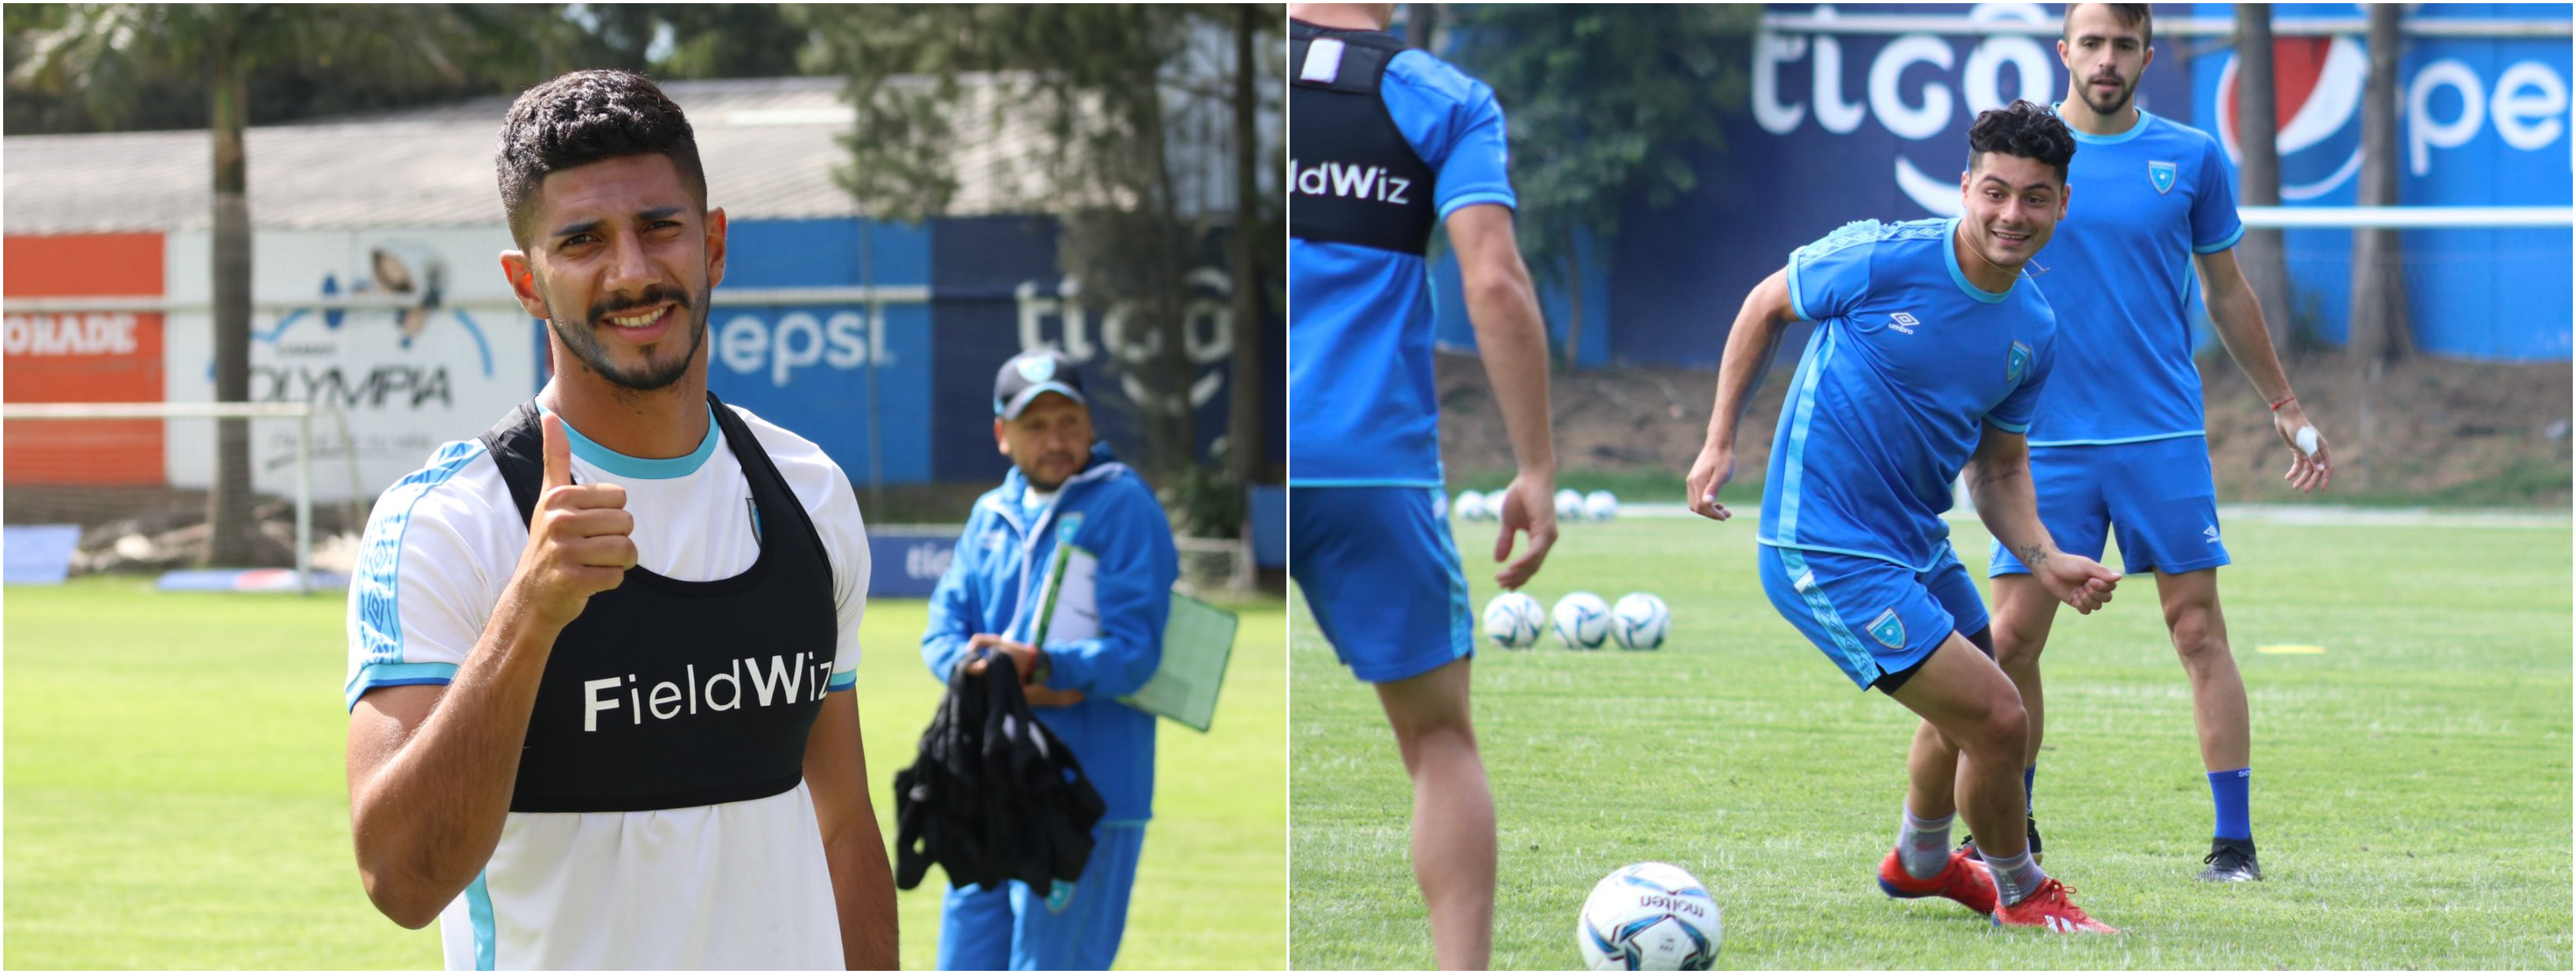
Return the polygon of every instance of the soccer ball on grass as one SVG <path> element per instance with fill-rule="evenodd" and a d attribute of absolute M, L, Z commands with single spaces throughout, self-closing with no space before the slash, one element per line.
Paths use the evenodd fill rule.
<path fill-rule="evenodd" d="M 1587 967 L 1592 970 L 1698 971 L 1710 969 L 1721 945 L 1723 929 L 1719 909 L 1702 885 L 1684 869 L 1658 861 L 1623 866 L 1597 884 L 1578 915 L 1577 941 Z"/>

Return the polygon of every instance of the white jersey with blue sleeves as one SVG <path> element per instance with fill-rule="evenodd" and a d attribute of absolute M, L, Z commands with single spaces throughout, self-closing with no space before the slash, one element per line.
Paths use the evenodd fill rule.
<path fill-rule="evenodd" d="M 2058 366 L 2060 379 L 2042 400 L 2030 436 L 2032 446 L 2109 444 L 2204 434 L 2201 380 L 2193 358 L 2193 309 L 2198 302 L 2194 257 L 2233 248 L 2245 232 L 2236 208 L 2235 173 L 2212 135 L 2142 111 L 2129 131 L 2108 137 L 2073 131 L 2079 146 L 2070 164 L 2068 213 L 2038 263 L 2066 338 Z"/>
<path fill-rule="evenodd" d="M 803 784 L 758 800 L 641 812 L 509 813 L 487 869 L 441 915 L 441 940 L 449 969 L 839 969 L 843 960 L 833 896 L 811 793 Z M 380 497 L 369 520 L 351 588 L 347 619 L 349 657 L 344 704 L 383 686 L 446 685 L 477 643 L 529 537 L 498 467 L 479 441 L 450 442 Z M 689 456 L 659 461 L 620 456 L 569 430 L 576 480 L 625 486 L 640 566 L 678 580 L 703 581 L 738 576 L 758 559 L 759 537 L 741 464 L 712 423 L 704 441 Z M 813 443 L 736 408 L 810 517 L 832 565 L 839 633 L 830 691 L 852 687 L 870 563 L 862 517 L 846 475 Z"/>
<path fill-rule="evenodd" d="M 1854 222 L 1792 253 L 1786 271 L 1795 316 L 1818 323 L 1786 396 L 1764 485 L 1761 543 L 1775 546 L 1867 556 L 1926 572 L 1947 549 L 1948 530 L 1940 515 L 1952 505 L 1951 485 L 1989 425 L 2014 433 L 2027 430 L 2056 349 L 2056 324 L 2048 302 L 2025 276 L 2003 293 L 1984 292 L 1965 278 L 1952 245 L 1958 221 Z"/>

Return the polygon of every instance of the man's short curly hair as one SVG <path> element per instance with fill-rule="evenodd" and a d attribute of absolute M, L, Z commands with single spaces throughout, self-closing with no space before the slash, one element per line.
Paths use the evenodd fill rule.
<path fill-rule="evenodd" d="M 500 191 L 515 242 L 523 249 L 530 243 L 543 179 L 551 173 L 611 159 L 656 153 L 669 157 L 701 210 L 706 204 L 706 183 L 692 129 L 682 110 L 647 77 L 616 70 L 586 70 L 566 74 L 523 92 L 510 108 L 501 136 L 496 162 Z"/>
<path fill-rule="evenodd" d="M 2028 100 L 2017 100 L 2009 105 L 1979 112 L 1968 133 L 1971 149 L 1968 169 L 1973 172 L 1980 156 L 1991 151 L 2031 159 L 2050 165 L 2063 183 L 2067 179 L 2069 162 L 2077 147 L 2070 130 L 2059 116 L 2047 108 Z"/>

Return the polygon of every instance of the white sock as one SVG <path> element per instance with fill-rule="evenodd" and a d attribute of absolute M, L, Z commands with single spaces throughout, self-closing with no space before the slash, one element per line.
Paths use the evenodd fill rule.
<path fill-rule="evenodd" d="M 1933 819 L 1918 818 L 1908 806 L 1904 811 L 1899 839 L 1896 847 L 1901 865 L 1908 875 L 1918 879 L 1932 879 L 1945 869 L 1951 854 L 1949 833 L 1956 814 Z"/>
<path fill-rule="evenodd" d="M 2037 889 L 2048 877 L 2026 849 L 2023 853 L 2005 860 L 1987 854 L 1986 861 L 1997 888 L 1999 903 L 2006 905 L 2017 904 Z"/>

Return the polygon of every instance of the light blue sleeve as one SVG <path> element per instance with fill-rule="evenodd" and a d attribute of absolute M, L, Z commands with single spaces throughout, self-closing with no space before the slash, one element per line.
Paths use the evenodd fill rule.
<path fill-rule="evenodd" d="M 923 658 L 932 674 L 943 682 L 950 680 L 953 668 L 969 654 L 968 643 L 977 632 L 982 613 L 979 598 L 973 584 L 980 562 L 981 546 L 972 542 L 982 534 L 991 515 L 979 502 L 956 546 L 949 566 L 929 599 L 928 622 L 921 643 Z"/>
<path fill-rule="evenodd" d="M 1817 322 L 1844 315 L 1859 307 L 1869 291 L 1871 257 L 1874 252 L 1879 225 L 1872 220 L 1850 224 L 1793 252 L 1787 266 L 1787 281 L 1794 315 L 1801 321 Z"/>
<path fill-rule="evenodd" d="M 1150 679 L 1160 665 L 1162 632 L 1169 616 L 1171 588 L 1177 577 L 1177 555 L 1166 516 L 1139 480 L 1126 479 L 1103 486 L 1108 494 L 1101 505 L 1090 508 L 1091 530 L 1085 530 L 1082 545 L 1096 556 L 1098 567 L 1093 590 L 1102 633 L 1095 638 L 1045 646 L 1049 671 L 1045 684 L 1056 690 L 1079 690 L 1092 697 L 1116 697 L 1132 694 Z"/>
<path fill-rule="evenodd" d="M 1440 174 L 1433 194 L 1438 217 L 1444 219 L 1461 207 L 1488 203 L 1517 208 L 1516 198 L 1508 177 L 1508 135 L 1503 114 L 1490 88 L 1425 53 L 1408 50 L 1390 63 L 1381 93 L 1396 124 L 1422 159 Z"/>
<path fill-rule="evenodd" d="M 2199 184 L 2190 215 L 2193 250 L 2198 254 L 2209 254 L 2235 247 L 2245 232 L 2237 206 L 2235 172 L 2215 139 L 2203 137 L 2204 159 L 2199 167 Z"/>

